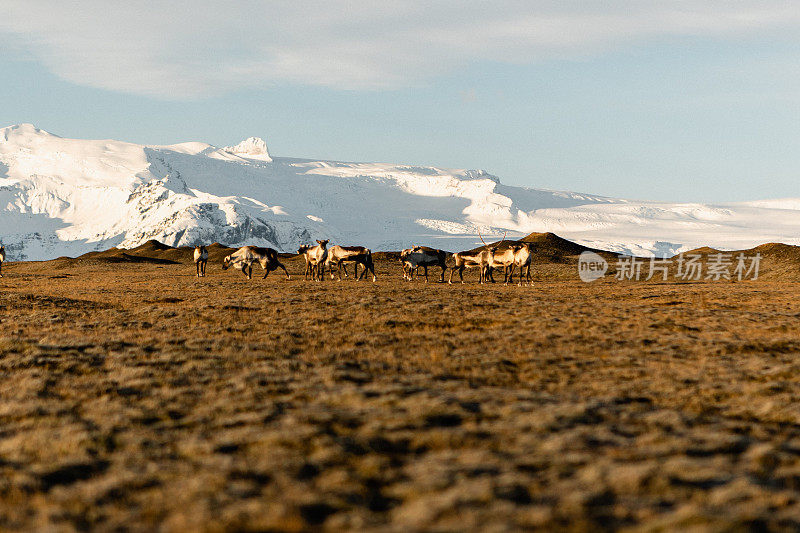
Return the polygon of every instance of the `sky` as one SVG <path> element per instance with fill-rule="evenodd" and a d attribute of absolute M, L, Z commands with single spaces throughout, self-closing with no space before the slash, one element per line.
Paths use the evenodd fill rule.
<path fill-rule="evenodd" d="M 496 1 L 325 1 L 152 2 L 3 0 L 0 22 L 0 126 L 27 122 L 67 138 L 109 138 L 153 145 L 199 140 L 223 147 L 254 135 L 265 139 L 273 156 L 384 162 L 485 169 L 509 184 L 637 199 L 688 202 L 720 202 L 800 196 L 800 10 L 794 2 L 740 0 Z"/>

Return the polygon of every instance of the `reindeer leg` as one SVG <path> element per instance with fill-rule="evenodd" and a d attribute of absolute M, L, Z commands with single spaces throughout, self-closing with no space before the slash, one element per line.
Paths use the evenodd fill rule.
<path fill-rule="evenodd" d="M 290 276 L 287 270 L 283 264 L 279 262 L 277 262 L 277 267 L 283 269 L 286 275 L 286 279 L 289 280 L 290 280 Z"/>

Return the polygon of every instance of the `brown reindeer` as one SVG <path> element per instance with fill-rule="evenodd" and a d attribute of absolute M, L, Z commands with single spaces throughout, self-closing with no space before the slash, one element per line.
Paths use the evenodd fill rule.
<path fill-rule="evenodd" d="M 244 246 L 228 256 L 224 258 L 222 268 L 226 270 L 231 267 L 241 270 L 248 279 L 252 279 L 252 267 L 253 263 L 259 263 L 265 272 L 263 278 L 266 278 L 270 272 L 279 268 L 283 269 L 286 275 L 286 280 L 290 279 L 288 272 L 284 266 L 279 260 L 278 252 L 271 248 L 266 248 L 250 246 Z"/>
<path fill-rule="evenodd" d="M 303 245 L 298 249 L 298 254 L 302 254 L 306 263 L 306 267 L 304 275 L 306 282 L 310 273 L 312 279 L 319 281 L 324 281 L 324 267 L 328 254 L 327 245 L 329 240 L 317 240 L 317 246 Z"/>
<path fill-rule="evenodd" d="M 196 246 L 194 250 L 193 256 L 194 262 L 196 265 L 196 277 L 205 277 L 206 273 L 206 267 L 208 260 L 208 251 L 205 246 Z"/>
<path fill-rule="evenodd" d="M 374 269 L 374 264 L 370 249 L 360 246 L 350 246 L 350 247 L 335 245 L 328 250 L 328 255 L 326 263 L 330 269 L 331 279 L 334 279 L 334 266 L 337 270 L 338 276 L 338 280 L 341 281 L 341 269 L 345 267 L 345 263 L 354 263 L 354 277 L 358 282 L 366 275 L 369 270 L 372 274 L 372 281 L 376 282 L 376 277 Z M 364 267 L 361 276 L 358 275 L 358 264 Z M 345 268 L 345 277 L 347 275 Z"/>
<path fill-rule="evenodd" d="M 4 245 L 0 245 L 0 277 L 3 277 L 2 272 L 2 265 L 6 258 L 5 248 Z"/>

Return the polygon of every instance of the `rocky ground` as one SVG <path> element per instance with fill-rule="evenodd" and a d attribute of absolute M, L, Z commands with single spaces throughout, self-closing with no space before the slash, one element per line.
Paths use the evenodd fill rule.
<path fill-rule="evenodd" d="M 667 283 L 599 281 L 588 285 L 578 281 L 573 259 L 539 266 L 532 287 L 477 285 L 474 271 L 466 285 L 402 283 L 399 264 L 386 258 L 378 261 L 378 282 L 302 282 L 299 260 L 286 259 L 293 278 L 245 279 L 239 272 L 221 271 L 216 253 L 204 279 L 197 279 L 184 250 L 149 254 L 5 265 L 0 290 L 0 529 L 217 531 L 380 530 L 713 530 L 800 529 L 800 342 L 796 334 L 800 316 L 800 284 L 784 281 Z"/>

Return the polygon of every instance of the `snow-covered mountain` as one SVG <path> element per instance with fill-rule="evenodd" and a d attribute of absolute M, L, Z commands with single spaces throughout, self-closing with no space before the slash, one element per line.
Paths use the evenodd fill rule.
<path fill-rule="evenodd" d="M 0 129 L 0 238 L 12 259 L 46 259 L 113 247 L 134 247 L 152 238 L 173 246 L 217 242 L 231 245 L 256 244 L 288 251 L 319 237 L 346 244 L 362 244 L 377 250 L 396 250 L 414 243 L 454 250 L 472 247 L 479 242 L 478 233 L 495 238 L 508 231 L 510 237 L 547 230 L 588 246 L 638 254 L 670 254 L 704 245 L 730 249 L 745 248 L 765 242 L 800 243 L 800 199 L 713 205 L 640 202 L 582 194 L 507 186 L 485 171 L 370 163 L 354 163 L 271 157 L 263 140 L 253 137 L 235 146 L 221 149 L 198 141 L 167 146 L 149 146 L 110 140 L 82 140 L 62 138 L 26 124 Z"/>

